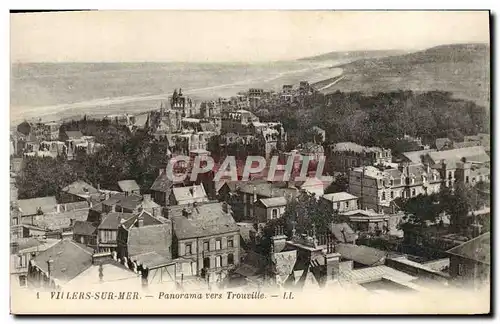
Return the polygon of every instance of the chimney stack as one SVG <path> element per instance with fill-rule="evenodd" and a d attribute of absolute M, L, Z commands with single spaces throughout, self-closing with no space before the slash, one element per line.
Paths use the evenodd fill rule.
<path fill-rule="evenodd" d="M 335 248 L 334 244 L 330 239 L 327 243 L 326 253 L 324 257 L 325 261 L 326 271 L 326 276 L 325 280 L 327 281 L 336 280 L 338 277 L 340 269 L 340 256 L 342 256 L 338 253 L 335 253 Z"/>
<path fill-rule="evenodd" d="M 275 229 L 275 234 L 271 239 L 272 250 L 275 252 L 279 252 L 283 250 L 286 245 L 286 241 L 287 237 L 284 233 L 284 230 L 283 226 L 277 226 Z"/>
<path fill-rule="evenodd" d="M 137 225 L 138 223 L 138 227 L 144 227 L 144 220 L 141 216 L 138 220 Z"/>

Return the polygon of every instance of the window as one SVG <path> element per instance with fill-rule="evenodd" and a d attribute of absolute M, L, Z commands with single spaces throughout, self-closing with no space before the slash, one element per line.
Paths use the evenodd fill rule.
<path fill-rule="evenodd" d="M 205 257 L 203 260 L 203 267 L 208 269 L 209 267 L 210 269 L 210 259 L 209 257 Z"/>
<path fill-rule="evenodd" d="M 394 181 L 392 178 L 390 181 L 390 185 L 393 186 L 394 185 Z"/>
<path fill-rule="evenodd" d="M 215 261 L 216 259 L 216 267 L 218 268 L 222 266 L 222 256 L 218 255 L 220 256 L 216 256 Z"/>
<path fill-rule="evenodd" d="M 466 274 L 466 268 L 464 264 L 459 264 L 458 269 L 458 275 L 463 276 L 467 275 Z"/>
<path fill-rule="evenodd" d="M 394 197 L 394 192 L 392 191 L 391 190 L 390 195 L 391 199 L 395 198 Z"/>
<path fill-rule="evenodd" d="M 186 244 L 185 247 L 185 255 L 191 255 L 192 253 L 192 244 Z"/>
<path fill-rule="evenodd" d="M 234 242 L 232 238 L 229 238 L 227 241 L 227 247 L 229 248 L 233 248 L 234 246 Z"/>
<path fill-rule="evenodd" d="M 23 275 L 19 276 L 19 283 L 21 287 L 23 287 L 27 285 L 27 277 Z"/>
<path fill-rule="evenodd" d="M 386 198 L 385 192 L 382 192 L 382 199 L 380 200 L 385 200 Z"/>
<path fill-rule="evenodd" d="M 338 207 L 337 208 L 337 203 L 333 203 L 333 208 L 335 211 Z"/>
<path fill-rule="evenodd" d="M 349 207 L 349 201 L 346 201 L 345 204 L 347 210 Z"/>
<path fill-rule="evenodd" d="M 278 210 L 276 209 L 272 209 L 272 215 L 271 219 L 275 219 L 278 218 Z"/>
<path fill-rule="evenodd" d="M 20 255 L 18 257 L 18 267 L 20 268 L 24 267 L 24 256 Z"/>
<path fill-rule="evenodd" d="M 228 254 L 228 263 L 229 265 L 233 265 L 234 263 L 234 255 L 232 254 Z"/>
<path fill-rule="evenodd" d="M 414 189 L 412 189 L 412 196 L 415 196 L 416 194 L 416 190 Z"/>
<path fill-rule="evenodd" d="M 209 241 L 204 241 L 203 244 L 203 250 L 205 251 L 209 251 Z"/>
<path fill-rule="evenodd" d="M 465 183 L 469 183 L 469 176 L 466 176 Z"/>
<path fill-rule="evenodd" d="M 216 243 L 215 248 L 216 250 L 220 250 L 221 248 L 221 239 L 217 239 L 215 243 Z"/>

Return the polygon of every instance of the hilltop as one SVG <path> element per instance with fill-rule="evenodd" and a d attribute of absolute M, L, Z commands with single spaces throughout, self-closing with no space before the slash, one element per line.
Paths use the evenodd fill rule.
<path fill-rule="evenodd" d="M 347 61 L 351 62 L 355 60 L 365 59 L 372 58 L 378 58 L 396 55 L 399 55 L 408 53 L 407 51 L 395 50 L 370 50 L 366 51 L 345 51 L 331 52 L 322 54 L 315 56 L 302 58 L 297 61 L 310 61 L 314 62 L 327 61 Z"/>
<path fill-rule="evenodd" d="M 324 90 L 325 93 L 337 91 L 359 91 L 367 93 L 392 91 L 397 90 L 428 91 L 437 90 L 451 92 L 455 97 L 473 101 L 479 105 L 489 108 L 490 84 L 490 48 L 488 44 L 454 44 L 433 47 L 422 51 L 401 55 L 379 58 L 362 59 L 339 66 L 343 69 L 344 77 L 342 81 L 329 88 Z"/>

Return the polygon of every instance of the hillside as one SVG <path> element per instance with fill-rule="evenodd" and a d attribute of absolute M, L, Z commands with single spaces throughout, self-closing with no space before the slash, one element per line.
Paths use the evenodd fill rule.
<path fill-rule="evenodd" d="M 408 54 L 381 58 L 362 59 L 339 66 L 343 69 L 344 77 L 342 81 L 329 88 L 322 90 L 326 93 L 337 91 L 359 91 L 368 93 L 398 90 L 427 91 L 437 90 L 451 92 L 455 97 L 474 101 L 479 105 L 489 108 L 490 84 L 490 49 L 488 44 L 454 44 L 438 46 L 425 50 Z"/>
<path fill-rule="evenodd" d="M 309 57 L 299 59 L 299 61 L 309 61 L 313 62 L 328 61 L 347 61 L 351 62 L 355 60 L 365 59 L 372 58 L 378 58 L 396 55 L 406 54 L 408 52 L 397 50 L 372 50 L 370 51 L 345 51 L 333 52 L 325 53 L 320 55 Z"/>

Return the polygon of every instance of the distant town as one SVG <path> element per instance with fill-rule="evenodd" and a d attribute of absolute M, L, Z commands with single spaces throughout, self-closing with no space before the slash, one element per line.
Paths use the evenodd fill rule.
<path fill-rule="evenodd" d="M 198 102 L 177 89 L 150 111 L 138 114 L 117 114 L 99 118 L 83 115 L 81 119 L 46 122 L 26 119 L 11 132 L 11 207 L 11 286 L 26 289 L 69 289 L 83 284 L 90 288 L 119 281 L 122 286 L 161 287 L 162 291 L 194 291 L 209 288 L 256 290 L 264 287 L 296 290 L 340 286 L 369 291 L 421 291 L 436 287 L 480 287 L 490 280 L 490 134 L 480 125 L 483 108 L 451 98 L 448 93 L 434 92 L 417 94 L 407 91 L 369 95 L 337 92 L 326 94 L 320 90 L 342 81 L 343 76 L 315 84 L 304 82 L 283 85 L 281 91 L 253 88 L 232 97 Z M 268 161 L 277 156 L 279 161 L 276 173 L 270 179 L 268 166 L 244 182 L 239 167 L 237 180 L 228 176 L 214 182 L 214 175 L 226 156 L 234 156 L 239 166 L 251 155 L 262 156 Z M 216 167 L 193 180 L 173 181 L 167 175 L 167 163 L 174 156 L 211 156 Z M 290 179 L 283 179 L 284 164 L 291 156 L 294 162 Z M 305 180 L 297 180 L 305 160 L 312 161 Z M 322 174 L 316 174 L 316 163 L 323 158 L 326 162 Z M 188 175 L 192 169 L 192 162 L 176 166 Z M 451 108 L 438 117 L 432 108 L 438 106 Z M 408 110 L 409 103 L 429 109 Z"/>

